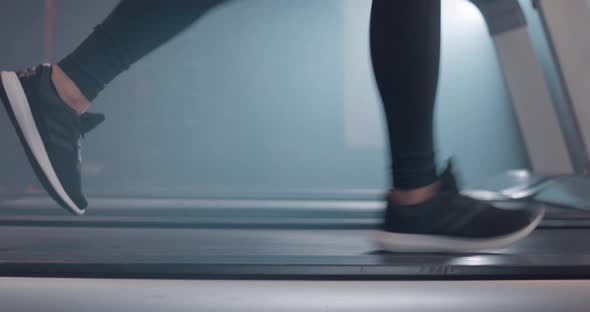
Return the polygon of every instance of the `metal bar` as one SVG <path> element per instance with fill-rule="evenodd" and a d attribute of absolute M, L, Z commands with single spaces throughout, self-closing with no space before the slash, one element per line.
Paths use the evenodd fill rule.
<path fill-rule="evenodd" d="M 564 103 L 556 103 L 556 107 L 574 165 L 577 174 L 586 175 L 590 174 L 590 158 L 588 148 L 590 144 L 590 126 L 585 124 L 589 124 L 587 108 L 590 100 L 585 94 L 589 94 L 584 88 L 590 88 L 587 84 L 588 78 L 585 68 L 587 61 L 576 56 L 578 50 L 583 50 L 578 46 L 585 41 L 582 37 L 587 31 L 587 27 L 580 26 L 577 20 L 582 16 L 588 20 L 587 24 L 590 25 L 590 12 L 583 0 L 571 1 L 549 1 L 533 0 L 533 5 L 539 12 L 556 69 L 556 73 L 564 99 Z M 570 59 L 574 59 L 575 64 L 567 63 L 564 54 L 569 55 Z M 576 103 L 572 93 L 576 93 L 576 100 L 583 103 Z M 584 136 L 584 127 L 589 135 Z M 586 50 L 590 50 L 590 45 L 587 45 Z M 572 35 L 572 31 L 578 33 Z"/>

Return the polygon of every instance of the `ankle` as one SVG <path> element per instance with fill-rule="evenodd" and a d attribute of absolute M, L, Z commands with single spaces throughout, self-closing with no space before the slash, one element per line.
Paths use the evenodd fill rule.
<path fill-rule="evenodd" d="M 390 198 L 398 204 L 403 205 L 414 205 L 422 203 L 427 201 L 435 195 L 437 194 L 440 188 L 440 180 L 426 186 L 414 189 L 408 190 L 393 189 L 390 193 Z"/>
<path fill-rule="evenodd" d="M 51 78 L 54 85 L 56 89 L 58 94 L 62 100 L 79 114 L 82 114 L 87 111 L 90 105 L 90 101 L 86 98 L 76 85 L 58 65 L 53 65 L 52 77 Z"/>

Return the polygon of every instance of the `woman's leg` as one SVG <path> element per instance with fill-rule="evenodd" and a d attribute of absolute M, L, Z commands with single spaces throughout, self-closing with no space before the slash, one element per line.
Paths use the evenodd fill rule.
<path fill-rule="evenodd" d="M 80 137 L 95 127 L 105 118 L 100 114 L 84 114 L 90 103 L 107 84 L 137 61 L 179 33 L 209 10 L 226 0 L 123 0 L 80 46 L 56 66 L 45 65 L 19 71 L 0 71 L 0 99 L 12 121 L 30 162 L 41 183 L 52 197 L 63 207 L 75 214 L 83 214 L 88 203 L 83 192 L 80 169 Z"/>
<path fill-rule="evenodd" d="M 388 122 L 393 169 L 394 190 L 389 198 L 382 231 L 377 238 L 383 249 L 397 252 L 470 251 L 505 247 L 523 238 L 531 232 L 543 217 L 543 209 L 503 210 L 486 203 L 463 196 L 458 192 L 453 174 L 450 166 L 439 178 L 436 172 L 433 135 L 433 114 L 438 76 L 440 40 L 440 2 L 436 0 L 373 0 L 371 23 L 371 51 L 376 79 L 382 98 Z"/>
<path fill-rule="evenodd" d="M 412 190 L 430 186 L 437 181 L 434 150 L 433 129 L 433 113 L 438 79 L 440 40 L 440 2 L 436 0 L 418 0 L 406 1 L 374 0 L 371 13 L 370 38 L 372 58 L 376 80 L 382 99 L 388 124 L 393 172 L 393 181 L 396 190 Z"/>
<path fill-rule="evenodd" d="M 123 0 L 118 5 L 102 23 L 96 26 L 92 34 L 88 37 L 70 54 L 58 63 L 53 73 L 53 80 L 61 97 L 80 112 L 86 109 L 89 104 L 107 84 L 137 61 L 185 29 L 212 8 L 227 0 L 199 0 L 195 1 L 183 0 L 168 1 L 156 0 Z"/>

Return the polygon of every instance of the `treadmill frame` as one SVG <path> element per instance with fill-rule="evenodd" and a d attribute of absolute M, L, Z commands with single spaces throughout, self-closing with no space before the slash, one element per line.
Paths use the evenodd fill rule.
<path fill-rule="evenodd" d="M 580 119 L 575 110 L 569 94 L 565 77 L 561 64 L 563 60 L 559 52 L 561 47 L 555 43 L 553 29 L 554 15 L 549 19 L 543 4 L 544 0 L 534 0 L 534 4 L 539 10 L 545 29 L 565 98 L 565 104 L 553 101 L 530 37 L 527 31 L 527 25 L 524 14 L 518 0 L 471 0 L 482 13 L 494 42 L 500 64 L 512 101 L 513 106 L 526 147 L 531 169 L 520 169 L 508 171 L 486 182 L 478 189 L 464 190 L 465 194 L 479 199 L 492 201 L 511 200 L 531 200 L 566 207 L 581 209 L 590 209 L 590 195 L 585 194 L 584 190 L 590 187 L 590 180 L 587 176 L 590 171 L 590 162 L 579 123 Z M 559 2 L 559 6 L 566 5 L 566 2 Z"/>

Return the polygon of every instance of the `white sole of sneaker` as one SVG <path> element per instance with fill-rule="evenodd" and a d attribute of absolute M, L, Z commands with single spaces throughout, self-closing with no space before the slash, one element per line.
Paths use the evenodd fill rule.
<path fill-rule="evenodd" d="M 27 145 L 49 183 L 55 192 L 62 200 L 66 204 L 66 208 L 75 214 L 80 215 L 84 214 L 84 210 L 78 208 L 66 192 L 63 186 L 59 180 L 51 163 L 45 147 L 40 135 L 32 114 L 27 97 L 15 72 L 11 72 L 1 71 L 0 76 L 8 101 L 7 105 L 9 105 Z"/>
<path fill-rule="evenodd" d="M 471 252 L 498 249 L 507 247 L 529 235 L 540 223 L 544 216 L 544 208 L 541 208 L 538 214 L 530 225 L 514 233 L 502 236 L 487 239 L 470 239 L 450 237 L 427 235 L 395 233 L 380 231 L 374 235 L 373 240 L 383 251 L 406 253 L 448 253 Z"/>

